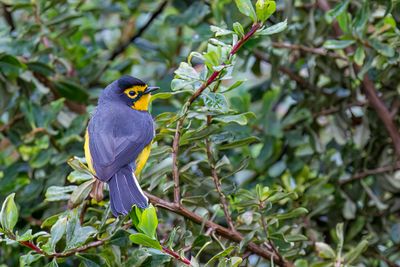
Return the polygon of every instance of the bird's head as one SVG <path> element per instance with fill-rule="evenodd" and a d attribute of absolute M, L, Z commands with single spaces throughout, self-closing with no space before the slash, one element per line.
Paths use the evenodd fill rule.
<path fill-rule="evenodd" d="M 119 99 L 132 108 L 136 110 L 148 110 L 149 102 L 150 104 L 151 93 L 160 87 L 151 87 L 139 79 L 129 76 L 124 76 L 118 79 L 116 83 L 117 87 L 117 94 L 119 95 Z"/>

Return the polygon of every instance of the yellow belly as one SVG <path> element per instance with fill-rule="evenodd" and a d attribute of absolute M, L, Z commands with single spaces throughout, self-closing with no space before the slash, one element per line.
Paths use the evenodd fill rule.
<path fill-rule="evenodd" d="M 146 146 L 138 156 L 136 160 L 136 165 L 135 176 L 137 177 L 139 176 L 147 161 L 149 157 L 151 149 L 151 142 L 150 144 Z"/>

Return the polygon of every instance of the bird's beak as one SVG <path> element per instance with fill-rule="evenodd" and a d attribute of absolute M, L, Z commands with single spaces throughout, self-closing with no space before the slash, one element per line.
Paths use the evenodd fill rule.
<path fill-rule="evenodd" d="M 159 89 L 159 87 L 151 86 L 149 86 L 145 89 L 144 94 L 148 94 Z"/>

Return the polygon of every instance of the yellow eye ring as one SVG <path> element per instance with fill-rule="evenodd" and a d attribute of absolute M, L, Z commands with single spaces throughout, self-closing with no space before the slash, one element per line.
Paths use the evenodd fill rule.
<path fill-rule="evenodd" d="M 128 95 L 129 93 L 129 96 L 134 97 L 136 94 L 137 93 L 133 91 L 129 91 Z"/>

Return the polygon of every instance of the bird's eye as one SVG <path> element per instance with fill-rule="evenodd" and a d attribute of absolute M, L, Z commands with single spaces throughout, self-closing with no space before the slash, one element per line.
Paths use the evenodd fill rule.
<path fill-rule="evenodd" d="M 130 90 L 129 95 L 133 97 L 136 95 L 136 92 L 132 91 L 131 92 Z"/>

